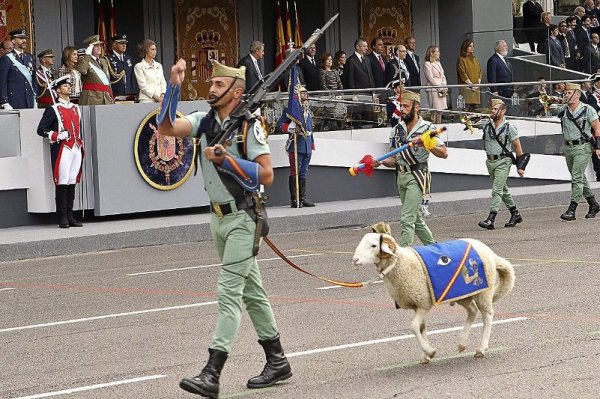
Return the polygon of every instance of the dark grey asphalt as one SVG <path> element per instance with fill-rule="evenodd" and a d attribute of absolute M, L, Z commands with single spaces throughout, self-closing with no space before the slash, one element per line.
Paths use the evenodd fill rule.
<path fill-rule="evenodd" d="M 583 203 L 576 222 L 561 222 L 558 218 L 564 207 L 528 209 L 524 212 L 525 223 L 514 229 L 482 230 L 475 225 L 484 215 L 442 217 L 428 220 L 437 240 L 465 237 L 478 238 L 514 263 L 517 276 L 515 291 L 496 305 L 496 321 L 509 320 L 493 327 L 488 357 L 474 360 L 473 353 L 457 356 L 457 331 L 442 332 L 429 337 L 439 356 L 428 366 L 418 365 L 419 354 L 415 339 L 408 337 L 411 312 L 395 310 L 381 283 L 362 289 L 316 289 L 328 285 L 289 268 L 264 246 L 259 256 L 262 273 L 294 371 L 293 379 L 269 389 L 258 391 L 245 389 L 245 381 L 262 370 L 264 360 L 249 319 L 245 317 L 236 343 L 222 375 L 222 394 L 228 398 L 414 398 L 437 397 L 464 398 L 598 398 L 600 355 L 600 300 L 598 296 L 600 275 L 600 220 L 585 220 Z M 197 373 L 204 364 L 216 316 L 215 293 L 218 260 L 210 242 L 129 249 L 0 263 L 0 398 L 47 397 L 41 394 L 149 377 L 154 379 L 55 396 L 73 398 L 193 398 L 178 388 L 179 378 Z M 359 270 L 350 264 L 351 253 L 367 229 L 347 228 L 274 235 L 270 238 L 303 266 L 319 274 L 344 280 L 362 281 L 373 277 L 373 270 Z M 434 331 L 461 326 L 465 315 L 458 307 L 443 306 L 429 314 L 428 329 Z M 360 342 L 365 345 L 313 353 L 304 352 Z M 479 343 L 481 328 L 472 331 L 469 351 Z M 505 211 L 498 216 L 500 227 L 509 217 Z M 368 342 L 391 337 L 401 337 L 394 342 Z M 397 234 L 398 222 L 391 225 Z"/>

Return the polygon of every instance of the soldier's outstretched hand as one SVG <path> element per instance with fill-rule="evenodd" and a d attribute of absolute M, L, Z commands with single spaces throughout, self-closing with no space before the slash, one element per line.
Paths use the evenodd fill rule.
<path fill-rule="evenodd" d="M 186 61 L 183 59 L 179 59 L 175 65 L 171 68 L 171 83 L 176 85 L 180 85 L 182 84 L 185 77 L 186 65 Z"/>

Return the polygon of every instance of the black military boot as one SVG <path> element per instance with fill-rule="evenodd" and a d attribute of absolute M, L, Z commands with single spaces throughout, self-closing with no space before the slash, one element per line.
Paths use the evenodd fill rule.
<path fill-rule="evenodd" d="M 292 372 L 291 367 L 283 351 L 280 341 L 279 334 L 276 338 L 265 341 L 259 340 L 258 342 L 263 348 L 265 352 L 267 362 L 261 374 L 248 380 L 247 387 L 252 389 L 257 388 L 263 388 L 268 387 L 280 381 L 286 380 L 292 376 Z"/>
<path fill-rule="evenodd" d="M 600 211 L 600 206 L 596 200 L 594 196 L 591 196 L 587 198 L 586 199 L 589 205 L 589 209 L 587 214 L 585 216 L 586 219 L 596 218 L 595 217 Z"/>
<path fill-rule="evenodd" d="M 478 223 L 478 226 L 485 229 L 492 230 L 495 228 L 494 225 L 495 218 L 497 214 L 497 212 L 490 212 L 486 220 L 482 221 Z"/>
<path fill-rule="evenodd" d="M 295 208 L 302 207 L 302 201 L 300 201 L 299 207 L 296 201 L 296 177 L 294 176 L 289 176 L 289 186 L 291 202 L 291 208 Z"/>
<path fill-rule="evenodd" d="M 511 216 L 509 220 L 504 226 L 505 227 L 515 227 L 518 223 L 522 223 L 523 221 L 522 217 L 519 212 L 515 205 L 515 207 L 508 208 L 511 214 Z"/>
<path fill-rule="evenodd" d="M 55 188 L 55 194 L 56 210 L 58 218 L 58 224 L 60 228 L 69 228 L 69 223 L 67 215 L 67 185 L 57 185 Z"/>
<path fill-rule="evenodd" d="M 301 179 L 299 180 L 300 192 L 300 201 L 303 207 L 315 207 L 315 204 L 310 202 L 306 200 L 306 179 Z"/>
<path fill-rule="evenodd" d="M 67 200 L 66 204 L 67 208 L 67 215 L 69 226 L 74 227 L 81 227 L 84 225 L 80 221 L 76 220 L 73 215 L 73 207 L 75 196 L 75 185 L 73 184 L 67 186 Z"/>
<path fill-rule="evenodd" d="M 576 216 L 575 214 L 578 203 L 573 201 L 572 201 L 569 206 L 567 210 L 562 214 L 559 217 L 563 220 L 569 221 L 576 220 Z"/>
<path fill-rule="evenodd" d="M 188 392 L 210 398 L 218 398 L 219 392 L 219 381 L 221 372 L 228 357 L 228 353 L 218 350 L 209 348 L 209 358 L 207 363 L 199 375 L 191 378 L 183 378 L 179 384 L 180 388 Z"/>

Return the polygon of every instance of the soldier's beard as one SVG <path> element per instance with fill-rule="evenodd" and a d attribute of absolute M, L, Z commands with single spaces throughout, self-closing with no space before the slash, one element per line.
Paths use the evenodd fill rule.
<path fill-rule="evenodd" d="M 412 122 L 415 118 L 415 113 L 414 111 L 404 116 L 402 116 L 402 120 L 406 123 L 408 123 Z"/>

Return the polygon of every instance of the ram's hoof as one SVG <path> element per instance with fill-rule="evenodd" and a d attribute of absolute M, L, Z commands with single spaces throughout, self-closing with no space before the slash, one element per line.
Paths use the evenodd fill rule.
<path fill-rule="evenodd" d="M 485 357 L 485 353 L 480 350 L 477 350 L 474 356 L 476 358 L 481 358 Z"/>

